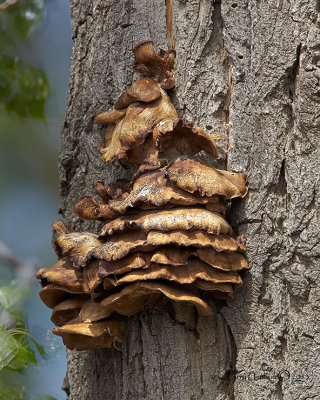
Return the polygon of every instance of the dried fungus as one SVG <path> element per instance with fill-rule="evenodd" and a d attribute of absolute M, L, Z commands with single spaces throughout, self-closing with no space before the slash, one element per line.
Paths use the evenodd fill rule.
<path fill-rule="evenodd" d="M 87 322 L 85 323 L 93 322 L 106 319 L 107 318 L 112 314 L 112 311 L 107 307 L 101 304 L 101 302 L 96 302 L 91 298 L 83 305 L 79 314 L 78 318 L 79 322 Z"/>
<path fill-rule="evenodd" d="M 66 257 L 61 259 L 53 266 L 49 268 L 44 268 L 39 270 L 36 275 L 36 278 L 40 280 L 43 287 L 50 283 L 60 285 L 75 292 L 81 292 L 83 289 L 83 284 L 82 275 L 81 271 L 77 270 L 73 267 L 72 263 L 68 257 Z"/>
<path fill-rule="evenodd" d="M 94 123 L 107 125 L 104 142 L 100 149 L 103 161 L 108 162 L 116 158 L 125 168 L 134 165 L 140 166 L 131 181 L 123 185 L 112 183 L 105 186 L 101 180 L 95 182 L 95 191 L 101 200 L 97 201 L 91 196 L 84 195 L 75 206 L 75 213 L 82 219 L 104 221 L 99 235 L 88 232 L 73 232 L 60 220 L 53 224 L 52 244 L 59 259 L 53 267 L 40 269 L 36 275 L 42 286 L 39 296 L 47 306 L 53 309 L 51 320 L 57 326 L 52 333 L 62 337 L 64 344 L 70 349 L 80 351 L 113 346 L 120 350 L 126 326 L 127 318 L 151 307 L 158 307 L 163 311 L 169 301 L 192 304 L 200 315 L 208 315 L 213 312 L 204 298 L 232 300 L 238 287 L 242 284 L 243 272 L 250 269 L 243 255 L 245 249 L 245 236 L 233 237 L 233 230 L 226 219 L 227 209 L 232 199 L 244 197 L 247 193 L 247 176 L 243 173 L 235 173 L 216 169 L 205 163 L 201 157 L 202 150 L 214 158 L 218 157 L 217 144 L 218 136 L 207 132 L 188 121 L 180 119 L 166 91 L 174 86 L 173 68 L 176 54 L 174 50 L 155 52 L 151 41 L 143 41 L 133 48 L 135 60 L 134 69 L 143 75 L 120 94 L 113 107 L 96 115 Z"/>
<path fill-rule="evenodd" d="M 122 342 L 122 338 L 125 325 L 123 321 L 115 320 L 104 321 L 100 321 L 92 323 L 74 322 L 70 322 L 58 329 L 53 329 L 53 333 L 62 337 L 64 344 L 70 349 L 79 351 L 102 347 L 103 348 L 109 348 L 113 345 L 118 346 Z"/>
<path fill-rule="evenodd" d="M 149 307 L 154 305 L 156 296 L 154 296 L 155 293 L 161 294 L 175 301 L 189 302 L 195 306 L 200 315 L 208 315 L 212 314 L 212 310 L 206 302 L 191 292 L 166 284 L 158 282 L 137 282 L 127 286 L 119 292 L 116 293 L 105 298 L 101 303 L 111 310 L 123 315 L 130 316 Z M 161 297 L 156 300 L 160 301 Z"/>
<path fill-rule="evenodd" d="M 162 88 L 159 85 L 160 96 L 155 100 L 150 103 L 136 101 L 130 104 L 126 109 L 125 115 L 114 124 L 108 123 L 109 127 L 106 133 L 104 145 L 100 149 L 102 154 L 102 158 L 106 163 L 117 157 L 122 164 L 127 165 L 128 162 L 141 164 L 146 160 L 135 160 L 134 157 L 128 158 L 129 151 L 143 145 L 148 136 L 152 134 L 152 130 L 162 121 L 169 119 L 174 120 L 178 119 L 176 111 L 169 98 Z M 94 121 L 101 123 L 102 118 L 98 115 Z"/>
<path fill-rule="evenodd" d="M 75 205 L 75 212 L 80 218 L 94 220 L 108 221 L 126 213 L 128 211 L 139 208 L 145 210 L 149 209 L 170 208 L 177 206 L 184 206 L 203 205 L 211 211 L 217 212 L 224 215 L 227 208 L 227 204 L 225 200 L 218 196 L 204 197 L 197 195 L 191 194 L 178 188 L 169 182 L 165 175 L 165 171 L 143 175 L 133 182 L 131 190 L 127 191 L 125 187 L 117 189 L 116 198 L 103 196 L 107 204 L 98 204 L 91 196 L 85 196 Z M 99 187 L 99 193 L 111 193 L 112 188 L 104 187 L 100 180 L 97 186 Z"/>
<path fill-rule="evenodd" d="M 117 286 L 138 281 L 145 281 L 162 279 L 176 282 L 182 284 L 192 284 L 196 279 L 208 281 L 214 283 L 226 283 L 241 284 L 242 280 L 237 273 L 219 271 L 205 263 L 196 259 L 191 259 L 186 265 L 180 266 L 175 266 L 160 264 L 154 264 L 145 269 L 134 270 L 124 275 L 117 276 L 106 278 L 113 286 Z"/>
<path fill-rule="evenodd" d="M 173 70 L 176 54 L 175 50 L 170 50 L 166 51 L 161 49 L 157 55 L 154 50 L 152 41 L 149 40 L 141 42 L 134 46 L 132 50 L 135 58 L 134 69 L 142 75 L 141 76 L 154 78 L 158 82 L 160 82 L 161 86 L 165 89 L 169 89 L 174 87 L 174 79 L 172 71 Z"/>
<path fill-rule="evenodd" d="M 228 171 L 218 170 L 198 161 L 190 159 L 178 159 L 171 164 L 167 169 L 167 175 L 170 181 L 174 182 L 181 189 L 191 193 L 198 193 L 202 196 L 221 196 L 227 199 L 232 199 L 238 197 L 242 198 L 246 195 L 248 190 L 246 185 L 247 181 L 247 175 L 242 173 L 233 173 Z"/>
<path fill-rule="evenodd" d="M 114 106 L 116 110 L 127 108 L 130 104 L 138 101 L 145 103 L 150 103 L 160 98 L 162 93 L 158 84 L 152 79 L 146 78 L 142 78 L 135 82 L 134 82 L 132 86 L 127 88 L 120 96 Z"/>
<path fill-rule="evenodd" d="M 103 228 L 99 236 L 100 239 L 110 236 L 114 234 L 130 230 L 141 230 L 145 232 L 149 232 L 153 230 L 157 230 L 161 232 L 167 232 L 177 230 L 187 231 L 192 230 L 202 230 L 210 234 L 227 234 L 232 235 L 232 228 L 220 214 L 209 211 L 205 209 L 190 207 L 188 208 L 181 207 L 167 210 L 154 210 L 146 211 L 131 215 L 122 216 L 107 223 Z"/>
<path fill-rule="evenodd" d="M 78 295 L 69 298 L 57 304 L 53 309 L 51 320 L 56 326 L 62 326 L 66 324 L 72 320 L 78 317 L 80 311 L 84 303 L 88 301 L 89 296 L 85 295 Z"/>
<path fill-rule="evenodd" d="M 110 237 L 100 246 L 94 249 L 81 259 L 86 260 L 78 266 L 84 267 L 89 261 L 93 259 L 111 261 L 119 260 L 134 251 L 140 251 L 147 252 L 152 251 L 166 245 L 173 245 L 185 247 L 190 246 L 201 248 L 208 247 L 218 252 L 224 252 L 231 253 L 240 251 L 245 252 L 244 237 L 233 238 L 227 235 L 213 235 L 197 230 L 194 231 L 174 231 L 165 233 L 157 231 L 151 231 L 148 233 L 136 231 L 114 235 Z"/>
<path fill-rule="evenodd" d="M 39 295 L 44 304 L 48 307 L 53 309 L 55 306 L 68 298 L 72 297 L 72 295 L 77 295 L 83 292 L 79 291 L 74 291 L 67 288 L 61 285 L 49 284 L 46 286 L 41 290 L 40 289 Z"/>
<path fill-rule="evenodd" d="M 86 260 L 86 256 L 89 252 L 102 244 L 97 235 L 90 233 L 84 233 L 76 232 L 66 233 L 68 232 L 65 227 L 65 231 L 56 231 L 56 222 L 53 226 L 53 235 L 52 243 L 55 250 L 59 258 L 68 256 L 72 261 L 74 265 L 82 264 L 80 263 Z M 58 221 L 60 223 L 62 222 Z"/>
<path fill-rule="evenodd" d="M 164 246 L 149 253 L 145 253 L 141 252 L 131 253 L 125 257 L 115 261 L 111 261 L 101 260 L 99 263 L 98 276 L 104 278 L 113 275 L 121 275 L 136 269 L 145 269 L 155 264 L 175 266 L 185 266 L 188 262 L 189 258 L 193 256 L 208 264 L 212 267 L 224 271 L 238 271 L 249 270 L 248 264 L 243 255 L 238 252 L 234 253 L 217 252 L 211 248 L 201 248 L 170 246 Z"/>

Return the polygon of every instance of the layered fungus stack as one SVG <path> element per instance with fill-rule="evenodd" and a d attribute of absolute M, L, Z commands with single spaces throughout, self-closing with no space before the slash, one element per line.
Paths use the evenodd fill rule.
<path fill-rule="evenodd" d="M 72 232 L 60 221 L 53 224 L 53 246 L 59 258 L 58 263 L 52 267 L 39 270 L 37 276 L 43 286 L 39 296 L 47 306 L 53 309 L 52 322 L 59 327 L 52 331 L 62 337 L 64 343 L 69 349 L 84 350 L 99 347 L 120 346 L 128 317 L 156 305 L 166 297 L 172 301 L 192 304 L 200 315 L 208 315 L 212 310 L 204 299 L 204 291 L 216 299 L 233 299 L 235 291 L 242 283 L 239 271 L 250 269 L 243 255 L 245 246 L 243 237 L 233 237 L 233 230 L 224 217 L 231 199 L 244 197 L 247 192 L 246 175 L 216 169 L 205 163 L 198 154 L 201 150 L 214 157 L 218 156 L 215 141 L 217 137 L 208 133 L 189 122 L 179 118 L 165 90 L 174 87 L 173 67 L 175 55 L 174 51 L 161 51 L 156 55 L 151 40 L 139 44 L 133 50 L 135 57 L 134 68 L 144 76 L 135 82 L 122 93 L 112 109 L 96 116 L 95 123 L 108 125 L 104 143 L 100 149 L 105 163 L 117 158 L 123 166 L 137 165 L 137 172 L 127 185 L 105 184 L 101 181 L 96 182 L 95 190 L 101 201 L 85 195 L 75 207 L 75 212 L 80 218 L 100 221 L 104 224 L 99 234 Z"/>

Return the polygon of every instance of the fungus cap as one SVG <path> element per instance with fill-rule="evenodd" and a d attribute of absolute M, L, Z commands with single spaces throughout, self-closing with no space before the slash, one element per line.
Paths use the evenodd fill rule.
<path fill-rule="evenodd" d="M 71 350 L 89 350 L 95 348 L 109 348 L 113 345 L 117 346 L 117 343 L 121 343 L 123 334 L 124 333 L 125 323 L 119 320 L 108 320 L 104 321 L 100 321 L 92 323 L 75 322 L 71 322 L 63 326 L 59 329 L 53 329 L 53 333 L 59 336 L 62 336 L 64 344 Z"/>
<path fill-rule="evenodd" d="M 134 54 L 135 58 L 134 69 L 135 69 L 144 76 L 151 77 L 159 81 L 164 88 L 167 89 L 174 87 L 174 79 L 172 71 L 173 70 L 176 53 L 174 50 L 170 50 L 166 51 L 161 49 L 157 55 L 154 51 L 153 42 L 149 40 L 141 42 L 134 46 L 132 50 Z"/>
<path fill-rule="evenodd" d="M 176 111 L 169 98 L 163 90 L 159 86 L 160 96 L 156 100 L 150 103 L 134 102 L 127 107 L 125 116 L 120 120 L 106 132 L 105 144 L 100 149 L 103 161 L 108 162 L 116 156 L 122 164 L 127 165 L 128 161 L 135 163 L 142 164 L 144 159 L 138 160 L 128 158 L 128 152 L 137 147 L 143 145 L 148 136 L 152 134 L 153 128 L 161 121 L 167 119 L 172 119 L 174 120 L 178 118 Z"/>
<path fill-rule="evenodd" d="M 56 253 L 59 258 L 69 256 L 74 266 L 75 265 L 81 265 L 86 259 L 88 253 L 95 248 L 100 246 L 103 243 L 98 239 L 97 235 L 87 232 L 76 232 L 68 233 L 65 225 L 60 221 L 53 223 L 53 233 L 52 244 Z M 61 227 L 64 229 L 56 229 Z"/>
<path fill-rule="evenodd" d="M 214 268 L 203 262 L 198 259 L 191 259 L 186 265 L 180 266 L 176 266 L 157 264 L 150 265 L 149 268 L 133 270 L 123 275 L 106 278 L 114 286 L 119 286 L 123 284 L 139 281 L 145 281 L 162 279 L 176 282 L 182 284 L 190 284 L 197 280 L 203 280 L 215 283 L 231 283 L 241 285 L 242 281 L 237 273 L 229 272 L 225 272 Z"/>
<path fill-rule="evenodd" d="M 51 321 L 57 326 L 62 326 L 74 319 L 78 317 L 81 308 L 86 301 L 88 301 L 89 297 L 88 295 L 75 295 L 63 301 L 55 306 L 52 313 L 51 317 Z"/>
<path fill-rule="evenodd" d="M 155 295 L 160 294 L 165 296 L 172 300 L 188 302 L 195 306 L 200 315 L 208 315 L 212 314 L 212 311 L 208 304 L 195 294 L 184 289 L 179 289 L 171 285 L 158 282 L 137 282 L 127 286 L 119 292 L 109 296 L 101 302 L 103 305 L 123 315 L 132 315 L 140 311 L 143 311 L 146 307 L 150 306 L 150 300 L 153 304 L 155 300 Z"/>
<path fill-rule="evenodd" d="M 106 204 L 100 204 L 95 201 L 96 200 L 89 196 L 85 196 L 75 205 L 74 210 L 75 214 L 79 216 L 80 218 L 90 220 L 107 220 L 112 219 L 118 216 L 119 214 L 115 212 Z"/>
<path fill-rule="evenodd" d="M 185 231 L 192 230 L 202 230 L 210 234 L 227 234 L 232 235 L 232 228 L 220 214 L 212 212 L 203 208 L 189 207 L 181 207 L 168 210 L 151 210 L 131 215 L 122 216 L 111 221 L 105 224 L 99 236 L 101 238 L 109 236 L 119 232 L 130 230 L 142 230 L 146 232 L 153 230 L 157 230 L 161 232 L 165 232 L 177 230 L 181 230 Z"/>
<path fill-rule="evenodd" d="M 233 253 L 238 251 L 245 252 L 245 240 L 243 236 L 235 238 L 225 235 L 212 235 L 202 231 L 196 230 L 192 231 L 173 231 L 165 233 L 157 231 L 151 231 L 148 233 L 136 231 L 114 235 L 110 237 L 102 244 L 91 251 L 81 260 L 83 262 L 78 266 L 84 266 L 92 259 L 111 261 L 119 260 L 132 252 L 137 251 L 149 252 L 166 245 L 173 245 L 185 247 L 191 246 L 201 248 L 209 247 L 219 252 Z"/>
<path fill-rule="evenodd" d="M 202 261 L 214 268 L 224 271 L 234 271 L 249 270 L 248 264 L 244 257 L 241 253 L 231 253 L 217 252 L 211 248 L 203 248 L 201 249 L 190 247 L 163 246 L 163 247 L 156 249 L 150 253 L 138 252 L 129 254 L 125 257 L 115 261 L 111 261 L 100 260 L 98 272 L 99 276 L 103 278 L 113 275 L 119 275 L 138 269 L 148 268 L 154 264 L 158 264 L 174 266 L 182 266 L 186 265 L 190 257 L 197 257 Z"/>
<path fill-rule="evenodd" d="M 105 221 L 116 218 L 117 216 L 125 214 L 129 209 L 139 208 L 145 210 L 159 208 L 169 208 L 178 205 L 182 206 L 203 205 L 211 211 L 224 214 L 227 208 L 227 204 L 225 200 L 218 196 L 206 197 L 202 197 L 198 195 L 189 193 L 180 189 L 168 181 L 163 171 L 153 173 L 140 176 L 133 182 L 131 188 L 126 185 L 122 188 L 118 186 L 115 194 L 116 200 L 103 194 L 111 194 L 113 185 L 104 186 L 100 180 L 96 185 L 100 195 L 103 196 L 107 204 L 99 204 L 91 196 L 85 196 L 75 205 L 75 212 L 80 218 L 92 220 L 100 220 Z"/>
<path fill-rule="evenodd" d="M 55 306 L 68 298 L 72 296 L 72 294 L 78 294 L 82 292 L 77 291 L 73 291 L 69 289 L 59 285 L 53 284 L 49 284 L 39 291 L 39 295 L 44 304 L 48 307 L 53 309 Z"/>
<path fill-rule="evenodd" d="M 36 278 L 41 281 L 42 286 L 45 286 L 50 283 L 59 285 L 71 290 L 75 292 L 81 292 L 83 289 L 82 282 L 83 284 L 82 272 L 74 268 L 71 261 L 69 257 L 66 257 L 61 259 L 53 266 L 49 268 L 43 268 L 39 270 L 36 274 Z"/>
<path fill-rule="evenodd" d="M 114 106 L 115 110 L 122 109 L 128 107 L 131 103 L 139 101 L 145 103 L 150 103 L 156 100 L 161 96 L 161 92 L 159 84 L 152 79 L 148 78 L 142 78 L 134 82 L 132 86 L 127 88 L 120 96 Z"/>
<path fill-rule="evenodd" d="M 124 109 L 121 110 L 113 108 L 110 110 L 98 113 L 94 120 L 94 123 L 101 124 L 115 124 L 125 116 L 126 110 Z"/>
<path fill-rule="evenodd" d="M 243 198 L 247 193 L 248 189 L 246 185 L 247 181 L 247 175 L 243 173 L 234 173 L 216 169 L 192 159 L 177 159 L 166 169 L 167 175 L 170 181 L 174 182 L 181 189 L 191 193 L 197 192 L 202 196 L 212 196 L 217 195 L 222 196 L 228 199 L 239 197 Z"/>

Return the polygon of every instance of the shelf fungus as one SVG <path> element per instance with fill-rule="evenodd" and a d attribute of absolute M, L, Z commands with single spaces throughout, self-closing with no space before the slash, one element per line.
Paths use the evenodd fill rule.
<path fill-rule="evenodd" d="M 133 48 L 135 59 L 134 68 L 143 76 L 120 94 L 112 109 L 99 113 L 94 123 L 107 125 L 105 139 L 100 148 L 103 161 L 108 162 L 116 157 L 124 167 L 136 165 L 137 171 L 129 183 L 122 185 L 113 183 L 105 186 L 102 180 L 95 183 L 95 191 L 100 200 L 84 195 L 75 206 L 75 213 L 82 219 L 101 221 L 100 233 L 82 232 L 73 232 L 60 220 L 53 224 L 52 244 L 59 260 L 53 267 L 40 269 L 36 275 L 42 286 L 40 296 L 43 302 L 52 309 L 52 321 L 57 327 L 52 332 L 62 337 L 64 343 L 69 349 L 80 350 L 114 346 L 120 350 L 128 317 L 151 307 L 160 306 L 169 301 L 192 304 L 200 315 L 209 315 L 212 311 L 206 300 L 210 294 L 215 299 L 232 300 L 237 289 L 241 286 L 244 273 L 250 269 L 243 254 L 246 250 L 244 236 L 234 237 L 232 228 L 225 218 L 232 199 L 245 197 L 247 193 L 247 176 L 243 173 L 236 173 L 215 169 L 204 161 L 199 153 L 203 151 L 213 157 L 218 157 L 216 141 L 218 137 L 179 117 L 166 91 L 174 86 L 173 71 L 175 52 L 162 50 L 156 55 L 151 41 L 144 41 Z"/>

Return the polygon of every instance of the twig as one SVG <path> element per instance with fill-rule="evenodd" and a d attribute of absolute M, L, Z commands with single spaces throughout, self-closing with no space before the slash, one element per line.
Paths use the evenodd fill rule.
<path fill-rule="evenodd" d="M 0 10 L 5 10 L 18 2 L 18 0 L 6 0 L 1 4 L 0 5 Z"/>
<path fill-rule="evenodd" d="M 16 273 L 17 276 L 21 278 L 30 278 L 33 274 L 35 270 L 35 264 L 36 263 L 31 260 L 27 260 L 25 261 L 20 259 L 16 257 L 13 251 L 1 240 L 0 241 L 0 258 L 4 261 L 9 265 L 15 269 Z"/>
<path fill-rule="evenodd" d="M 175 50 L 175 39 L 173 33 L 173 7 L 172 0 L 165 0 L 166 8 L 166 35 L 168 43 L 169 50 Z"/>

